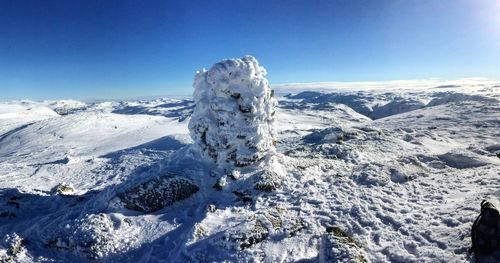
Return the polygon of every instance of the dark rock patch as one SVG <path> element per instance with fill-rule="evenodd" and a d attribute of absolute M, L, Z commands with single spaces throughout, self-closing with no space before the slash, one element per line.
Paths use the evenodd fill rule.
<path fill-rule="evenodd" d="M 114 225 L 111 219 L 105 214 L 90 214 L 69 223 L 59 230 L 47 243 L 48 246 L 55 248 L 73 251 L 77 254 L 92 259 L 97 259 L 102 258 L 112 253 L 116 252 L 116 237 L 113 232 Z"/>
<path fill-rule="evenodd" d="M 26 243 L 26 241 L 18 236 L 18 235 L 14 233 L 15 234 L 10 234 L 5 236 L 2 241 L 1 239 L 0 242 L 0 262 L 17 262 L 19 255 L 23 250 Z"/>
<path fill-rule="evenodd" d="M 274 191 L 281 187 L 282 180 L 280 176 L 276 173 L 273 171 L 265 170 L 261 172 L 256 176 L 254 185 L 254 189 L 259 191 L 268 192 Z"/>
<path fill-rule="evenodd" d="M 349 262 L 364 263 L 369 262 L 366 256 L 364 251 L 356 240 L 341 229 L 337 227 L 328 227 L 326 230 L 327 234 L 322 237 L 319 256 L 319 262 Z"/>
<path fill-rule="evenodd" d="M 189 180 L 181 177 L 171 177 L 165 176 L 163 177 L 158 177 L 129 189 L 124 192 L 119 194 L 118 196 L 128 209 L 144 212 L 154 212 L 171 205 L 177 202 L 188 198 L 198 191 L 199 187 Z"/>

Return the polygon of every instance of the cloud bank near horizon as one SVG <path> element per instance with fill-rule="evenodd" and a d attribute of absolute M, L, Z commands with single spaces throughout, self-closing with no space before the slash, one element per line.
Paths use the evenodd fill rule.
<path fill-rule="evenodd" d="M 493 87 L 500 93 L 500 80 L 495 80 L 479 77 L 475 77 L 473 78 L 465 78 L 453 80 L 446 80 L 435 78 L 416 80 L 401 80 L 379 81 L 342 82 L 320 82 L 298 83 L 283 83 L 271 85 L 274 90 L 279 93 L 291 93 L 305 91 L 322 91 L 353 90 L 392 90 L 405 89 L 403 90 L 413 89 L 417 90 L 422 89 L 432 89 L 432 88 L 445 90 L 450 89 L 465 89 L 489 87 Z"/>

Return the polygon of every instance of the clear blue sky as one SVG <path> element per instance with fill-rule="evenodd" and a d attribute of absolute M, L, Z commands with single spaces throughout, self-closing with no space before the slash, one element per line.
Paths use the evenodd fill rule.
<path fill-rule="evenodd" d="M 401 79 L 482 77 L 500 79 L 500 0 L 348 0 L 343 1 L 287 0 L 280 1 L 206 0 L 202 1 L 90 0 L 0 0 L 0 99 L 120 98 L 172 94 L 190 94 L 193 77 L 196 70 L 207 67 L 224 58 L 238 57 L 248 54 L 254 55 L 268 70 L 270 83 L 330 81 L 353 81 Z"/>

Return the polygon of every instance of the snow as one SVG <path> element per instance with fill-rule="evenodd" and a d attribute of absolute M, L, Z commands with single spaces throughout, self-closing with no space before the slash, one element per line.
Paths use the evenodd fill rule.
<path fill-rule="evenodd" d="M 0 103 L 0 118 L 2 125 L 0 125 L 0 130 L 1 136 L 5 136 L 6 132 L 14 130 L 30 123 L 49 118 L 54 117 L 59 115 L 48 107 L 39 103 L 28 101 L 12 101 L 14 102 Z"/>
<path fill-rule="evenodd" d="M 222 61 L 212 66 L 208 71 L 202 70 L 196 74 L 194 86 L 195 90 L 193 95 L 196 105 L 189 124 L 191 136 L 205 156 L 212 159 L 220 166 L 230 165 L 243 166 L 253 163 L 263 158 L 268 151 L 272 151 L 276 133 L 274 126 L 274 118 L 276 102 L 265 76 L 267 72 L 253 56 L 246 56 L 240 59 L 231 59 Z"/>
<path fill-rule="evenodd" d="M 191 138 L 188 126 L 192 114 L 208 118 L 191 100 L 161 99 L 95 103 L 14 101 L 0 103 L 0 257 L 22 262 L 276 262 L 308 262 L 362 260 L 377 262 L 467 262 L 471 226 L 478 213 L 482 199 L 489 199 L 498 207 L 500 196 L 500 143 L 500 87 L 497 82 L 474 79 L 446 82 L 438 80 L 378 83 L 362 87 L 357 84 L 344 84 L 350 88 L 315 90 L 300 94 L 300 85 L 291 85 L 288 91 L 281 87 L 281 92 L 298 93 L 277 98 L 275 120 L 276 138 L 275 152 L 253 165 L 225 170 L 206 157 Z M 121 193 L 172 174 L 192 182 L 200 189 L 191 195 L 152 212 L 130 210 L 119 199 Z M 211 96 L 196 93 L 195 100 L 220 98 L 221 106 L 239 107 L 225 95 Z M 255 190 L 255 179 L 280 183 L 270 192 Z M 212 76 L 221 80 L 234 61 L 218 65 Z M 198 84 L 207 88 L 208 70 L 199 75 Z M 269 86 L 257 86 L 256 92 L 267 92 Z M 256 94 L 242 88 L 240 96 Z M 248 57 L 248 68 L 258 69 Z M 258 111 L 266 117 L 270 111 Z M 250 77 L 252 85 L 259 81 Z M 219 181 L 221 188 L 213 188 Z"/>

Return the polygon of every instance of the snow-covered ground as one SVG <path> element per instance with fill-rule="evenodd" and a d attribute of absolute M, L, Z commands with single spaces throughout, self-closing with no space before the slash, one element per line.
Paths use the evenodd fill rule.
<path fill-rule="evenodd" d="M 248 180 L 255 171 L 244 167 L 223 178 L 227 185 L 220 190 L 213 187 L 224 173 L 198 155 L 193 148 L 187 125 L 194 106 L 191 100 L 162 99 L 137 101 L 86 103 L 75 101 L 15 101 L 0 103 L 0 259 L 24 262 L 84 262 L 94 260 L 112 262 L 326 262 L 351 259 L 355 262 L 462 262 L 468 260 L 466 252 L 470 245 L 469 231 L 484 197 L 499 205 L 500 193 L 500 82 L 473 79 L 446 83 L 436 80 L 421 82 L 295 84 L 276 87 L 280 94 L 293 93 L 279 98 L 276 120 L 278 157 L 259 168 L 273 165 L 285 175 L 281 186 L 277 191 L 261 192 L 249 188 Z M 199 187 L 190 197 L 153 212 L 141 212 L 127 209 L 118 197 L 140 184 L 170 174 L 187 178 Z"/>

